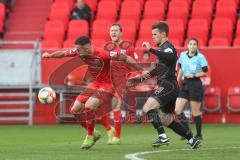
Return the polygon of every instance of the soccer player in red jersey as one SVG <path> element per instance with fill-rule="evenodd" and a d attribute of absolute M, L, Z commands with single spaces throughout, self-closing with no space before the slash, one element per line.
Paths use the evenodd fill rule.
<path fill-rule="evenodd" d="M 126 55 L 130 61 L 130 63 L 134 64 L 135 63 L 134 59 L 136 59 L 136 56 L 134 56 L 134 50 L 132 46 L 132 43 L 128 41 L 123 41 L 122 38 L 122 27 L 120 24 L 116 23 L 115 23 L 111 25 L 109 32 L 111 40 L 111 42 L 115 47 L 109 51 L 111 57 L 113 57 L 121 54 L 122 55 Z M 113 107 L 114 121 L 114 125 L 115 133 L 113 139 L 107 144 L 113 144 L 111 145 L 120 144 L 120 140 L 122 125 L 122 116 L 121 112 L 122 98 L 120 98 L 119 93 L 115 92 L 115 95 L 113 99 Z"/>
<path fill-rule="evenodd" d="M 83 149 L 87 149 L 91 148 L 94 144 L 101 136 L 98 131 L 94 130 L 96 109 L 103 105 L 108 105 L 108 100 L 110 106 L 113 93 L 112 85 L 110 79 L 110 57 L 108 53 L 100 52 L 93 49 L 90 39 L 86 36 L 82 36 L 75 41 L 76 49 L 71 49 L 64 51 L 57 51 L 51 54 L 45 52 L 42 57 L 47 58 L 57 58 L 73 56 L 79 56 L 89 67 L 89 69 L 92 74 L 96 74 L 97 71 L 96 81 L 90 84 L 86 90 L 78 96 L 71 108 L 71 113 L 76 114 L 84 110 L 88 118 L 87 121 L 82 121 L 81 124 L 87 131 L 87 135 L 81 147 Z M 113 130 L 110 125 L 110 120 L 108 115 L 103 115 L 99 121 L 103 124 L 107 131 L 113 134 Z M 90 57 L 86 55 L 93 55 Z M 111 139 L 114 136 L 112 135 Z"/>
<path fill-rule="evenodd" d="M 86 115 L 86 121 L 81 121 L 81 125 L 87 130 L 87 135 L 81 147 L 83 149 L 87 149 L 91 148 L 100 137 L 100 133 L 96 130 L 94 130 L 96 116 L 100 117 L 100 121 L 103 125 L 107 131 L 110 140 L 111 142 L 114 132 L 110 125 L 109 113 L 108 115 L 104 110 L 110 111 L 111 102 L 114 92 L 110 78 L 110 65 L 111 59 L 124 61 L 129 63 L 133 63 L 132 58 L 125 56 L 117 57 L 119 56 L 113 56 L 111 57 L 109 53 L 105 52 L 101 52 L 94 50 L 89 37 L 83 36 L 78 38 L 75 42 L 76 48 L 64 51 L 57 51 L 51 54 L 47 53 L 43 53 L 42 57 L 47 58 L 58 58 L 75 56 L 79 56 L 88 66 L 90 73 L 96 77 L 96 81 L 90 84 L 89 84 L 88 88 L 79 95 L 71 108 L 71 113 L 75 114 L 75 115 L 84 111 L 85 114 L 80 114 L 80 119 Z M 101 115 L 101 113 L 105 113 L 105 115 Z M 103 111 L 101 112 L 102 107 Z M 98 113 L 100 110 L 100 114 Z"/>

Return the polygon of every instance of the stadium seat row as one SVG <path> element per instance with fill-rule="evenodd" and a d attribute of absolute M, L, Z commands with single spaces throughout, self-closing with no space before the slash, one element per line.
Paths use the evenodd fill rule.
<path fill-rule="evenodd" d="M 134 42 L 137 38 L 136 44 L 139 48 L 139 41 L 147 40 L 151 39 L 151 25 L 158 20 L 166 19 L 170 27 L 170 32 L 169 39 L 177 46 L 185 45 L 188 38 L 194 36 L 199 39 L 200 46 L 229 46 L 233 43 L 234 46 L 239 46 L 240 21 L 236 24 L 237 15 L 237 11 L 239 0 L 218 0 L 216 3 L 216 15 L 213 14 L 215 4 L 215 0 L 170 0 L 172 1 L 165 0 L 161 1 L 157 0 L 124 0 L 123 2 L 120 0 L 102 0 L 99 2 L 96 0 L 84 0 L 92 9 L 93 13 L 96 13 L 96 20 L 94 20 L 92 24 L 82 21 L 69 21 L 69 17 L 74 4 L 74 0 L 55 0 L 51 7 L 50 20 L 45 27 L 43 46 L 48 47 L 48 46 L 63 47 L 72 46 L 75 38 L 81 35 L 90 35 L 98 44 L 109 39 L 108 31 L 111 24 L 116 21 L 119 13 L 119 18 L 118 22 L 123 26 L 124 33 L 123 38 Z M 60 24 L 57 30 L 53 31 L 49 24 L 60 23 L 55 21 L 61 21 L 64 25 Z M 236 37 L 233 32 L 236 25 Z M 68 31 L 65 43 L 65 32 Z M 143 20 L 139 21 L 142 13 Z M 233 36 L 237 38 L 233 40 Z"/>
<path fill-rule="evenodd" d="M 205 111 L 208 112 L 221 112 L 221 105 L 222 107 L 221 100 L 221 92 L 220 88 L 216 87 L 208 87 L 207 89 L 206 87 L 205 93 L 203 106 Z M 240 87 L 232 87 L 228 89 L 227 100 L 227 105 L 228 112 L 240 112 Z"/>

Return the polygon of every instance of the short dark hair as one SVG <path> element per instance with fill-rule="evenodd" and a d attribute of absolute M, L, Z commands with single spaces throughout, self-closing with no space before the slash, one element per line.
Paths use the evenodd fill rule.
<path fill-rule="evenodd" d="M 193 40 L 194 41 L 198 44 L 197 45 L 199 44 L 198 39 L 194 37 L 192 37 L 188 39 L 188 43 Z"/>
<path fill-rule="evenodd" d="M 121 33 L 123 31 L 122 26 L 118 23 L 114 23 L 110 26 L 112 27 L 113 26 L 118 26 L 120 30 Z"/>
<path fill-rule="evenodd" d="M 80 37 L 75 40 L 75 44 L 78 45 L 92 44 L 91 43 L 91 41 L 89 37 L 85 36 L 82 36 Z"/>
<path fill-rule="evenodd" d="M 162 21 L 160 22 L 158 22 L 152 25 L 152 30 L 155 29 L 157 29 L 161 32 L 165 32 L 167 37 L 169 33 L 169 27 L 167 23 Z"/>

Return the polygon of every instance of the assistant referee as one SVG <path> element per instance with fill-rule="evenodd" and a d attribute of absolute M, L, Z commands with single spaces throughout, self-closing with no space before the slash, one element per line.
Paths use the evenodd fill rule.
<path fill-rule="evenodd" d="M 192 111 L 192 115 L 194 118 L 194 120 L 196 128 L 196 137 L 200 139 L 202 139 L 202 124 L 200 108 L 201 107 L 201 103 L 203 99 L 203 94 L 204 94 L 202 82 L 201 83 L 200 77 L 204 77 L 207 75 L 208 71 L 208 64 L 205 57 L 202 53 L 199 52 L 198 47 L 198 40 L 195 38 L 190 38 L 188 41 L 188 50 L 181 53 L 179 60 L 179 65 L 180 69 L 178 75 L 178 82 L 180 82 L 183 76 L 182 88 L 181 86 L 181 88 L 176 102 L 175 111 L 177 116 L 182 122 L 185 118 L 183 111 L 185 105 L 189 100 Z M 189 130 L 189 132 L 191 132 L 186 121 L 185 125 Z"/>

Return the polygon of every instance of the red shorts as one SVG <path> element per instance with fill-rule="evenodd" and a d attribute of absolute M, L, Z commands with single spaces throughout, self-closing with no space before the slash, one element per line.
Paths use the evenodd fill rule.
<path fill-rule="evenodd" d="M 78 95 L 77 100 L 81 102 L 81 103 L 85 103 L 90 97 L 94 97 L 98 98 L 102 101 L 109 100 L 111 100 L 112 97 L 114 92 L 112 86 L 112 84 L 111 83 L 93 82 L 95 83 L 91 83 L 82 93 Z"/>

